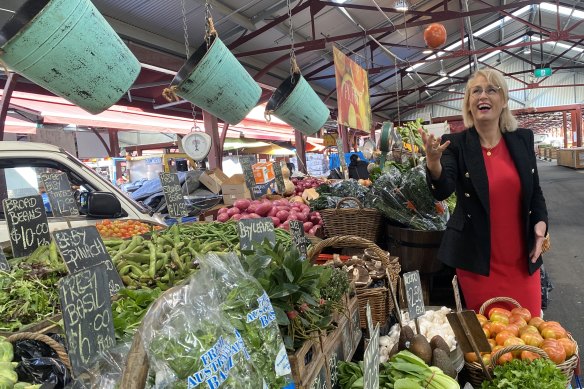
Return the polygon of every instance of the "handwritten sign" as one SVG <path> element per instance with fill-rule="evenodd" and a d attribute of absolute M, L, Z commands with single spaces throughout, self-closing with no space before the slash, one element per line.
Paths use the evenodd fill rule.
<path fill-rule="evenodd" d="M 267 194 L 269 189 L 272 185 L 274 181 L 269 181 L 269 182 L 262 184 L 258 184 L 253 186 L 253 194 L 254 198 L 258 198 L 266 194 Z"/>
<path fill-rule="evenodd" d="M 41 173 L 40 177 L 43 183 L 48 196 L 51 207 L 52 215 L 56 217 L 71 216 L 79 216 L 79 211 L 71 187 L 70 183 L 65 172 L 59 172 L 57 173 Z"/>
<path fill-rule="evenodd" d="M 73 373 L 77 376 L 92 364 L 92 360 L 101 352 L 109 349 L 115 345 L 115 338 L 110 298 L 108 291 L 108 282 L 105 264 L 100 264 L 63 278 L 59 282 L 60 301 L 68 346 L 68 352 L 71 362 Z"/>
<path fill-rule="evenodd" d="M 347 178 L 348 180 L 348 171 L 346 162 L 345 157 L 345 152 L 342 138 L 341 137 L 337 137 L 336 142 L 337 147 L 341 166 L 341 169 L 346 180 Z"/>
<path fill-rule="evenodd" d="M 297 220 L 293 220 L 289 223 L 292 242 L 293 244 L 300 253 L 302 259 L 305 260 L 307 257 L 307 239 L 305 236 L 303 223 Z"/>
<path fill-rule="evenodd" d="M 266 238 L 273 246 L 275 243 L 275 234 L 272 218 L 259 218 L 257 219 L 246 219 L 238 221 L 238 227 L 240 242 L 240 246 L 241 250 L 251 250 L 254 243 L 262 243 Z"/>
<path fill-rule="evenodd" d="M 252 165 L 256 158 L 249 156 L 244 157 L 240 157 L 240 161 L 246 184 L 250 192 L 253 199 L 257 198 L 255 191 L 254 191 L 256 184 L 253 172 Z"/>
<path fill-rule="evenodd" d="M 363 365 L 364 369 L 363 376 L 363 389 L 379 389 L 379 361 L 380 357 L 379 350 L 379 322 L 375 328 L 370 338 L 370 341 L 365 351 Z"/>
<path fill-rule="evenodd" d="M 409 272 L 403 274 L 403 278 L 406 297 L 407 301 L 410 320 L 417 318 L 425 313 L 425 308 L 423 300 L 423 293 L 420 281 L 419 270 Z"/>
<path fill-rule="evenodd" d="M 40 195 L 26 196 L 26 197 L 3 199 L 3 208 L 6 219 L 14 257 L 27 256 L 31 254 L 41 245 L 48 245 L 51 239 L 48 222 L 42 198 Z"/>
<path fill-rule="evenodd" d="M 188 215 L 187 205 L 183 195 L 178 176 L 176 173 L 165 173 L 161 172 L 159 175 L 165 199 L 167 204 L 168 215 L 173 218 L 180 218 Z"/>
<path fill-rule="evenodd" d="M 277 191 L 278 193 L 283 194 L 285 191 L 285 184 L 284 179 L 282 173 L 282 167 L 280 163 L 278 162 L 274 162 L 276 163 L 273 163 L 275 179 L 276 183 Z"/>
<path fill-rule="evenodd" d="M 10 272 L 10 266 L 8 262 L 2 249 L 1 247 L 0 250 L 0 271 Z"/>
<path fill-rule="evenodd" d="M 53 232 L 53 237 L 68 269 L 71 274 L 77 273 L 98 264 L 103 264 L 107 272 L 108 280 L 108 288 L 112 296 L 120 291 L 124 286 L 118 273 L 95 226 L 88 226 L 62 230 Z"/>

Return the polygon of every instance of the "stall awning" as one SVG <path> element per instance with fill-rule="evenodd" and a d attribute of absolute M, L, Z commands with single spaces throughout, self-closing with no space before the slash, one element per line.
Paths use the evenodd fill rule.
<path fill-rule="evenodd" d="M 19 92 L 14 92 L 10 101 L 10 109 L 32 111 L 42 118 L 44 123 L 106 128 L 123 130 L 185 134 L 191 131 L 193 127 L 193 121 L 185 118 L 151 113 L 138 108 L 116 105 L 97 115 L 92 115 L 80 108 L 59 97 Z M 242 138 L 254 140 L 289 141 L 294 141 L 294 130 L 286 124 L 278 120 L 268 123 L 263 119 L 258 118 L 258 112 L 263 111 L 264 106 L 257 106 L 250 116 L 237 125 L 229 126 L 227 138 Z M 308 141 L 312 143 L 322 143 L 321 139 L 309 137 Z M 197 121 L 197 126 L 203 129 L 203 121 Z"/>

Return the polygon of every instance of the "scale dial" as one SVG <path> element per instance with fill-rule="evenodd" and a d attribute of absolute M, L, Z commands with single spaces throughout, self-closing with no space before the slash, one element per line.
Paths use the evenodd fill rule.
<path fill-rule="evenodd" d="M 207 134 L 203 132 L 191 132 L 182 138 L 182 147 L 185 153 L 194 160 L 198 162 L 204 160 L 207 156 L 211 148 L 212 142 L 211 137 Z"/>
<path fill-rule="evenodd" d="M 376 148 L 375 141 L 374 143 L 371 139 L 367 139 L 369 140 L 366 140 L 361 148 L 362 152 L 366 159 L 371 160 L 373 156 L 374 152 Z"/>

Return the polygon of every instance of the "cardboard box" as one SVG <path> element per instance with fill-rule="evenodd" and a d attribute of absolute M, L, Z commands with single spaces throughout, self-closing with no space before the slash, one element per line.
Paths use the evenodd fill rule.
<path fill-rule="evenodd" d="M 202 173 L 199 179 L 200 183 L 209 189 L 212 193 L 218 194 L 221 190 L 222 185 L 229 177 L 222 172 L 220 168 L 209 170 Z"/>
<path fill-rule="evenodd" d="M 233 176 L 228 178 L 222 183 L 221 187 L 223 195 L 223 201 L 225 205 L 233 205 L 236 200 L 241 199 L 250 199 L 251 195 L 245 183 L 245 179 L 243 174 L 237 174 Z"/>
<path fill-rule="evenodd" d="M 273 162 L 263 162 L 261 163 L 257 163 L 252 166 L 254 177 L 256 184 L 263 184 L 268 182 L 274 179 L 275 175 L 273 166 Z"/>

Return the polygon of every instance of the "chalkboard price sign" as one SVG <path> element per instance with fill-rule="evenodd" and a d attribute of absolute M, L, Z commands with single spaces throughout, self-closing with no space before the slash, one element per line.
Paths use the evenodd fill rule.
<path fill-rule="evenodd" d="M 42 198 L 40 195 L 35 195 L 26 197 L 3 199 L 3 206 L 4 212 L 6 219 L 14 257 L 28 256 L 34 252 L 40 245 L 48 245 L 51 239 L 48 222 Z"/>
<path fill-rule="evenodd" d="M 363 365 L 364 369 L 363 376 L 363 389 L 379 389 L 379 361 L 380 357 L 379 350 L 379 322 L 377 324 L 371 335 L 370 341 L 365 351 Z"/>
<path fill-rule="evenodd" d="M 177 173 L 165 173 L 161 172 L 159 175 L 163 191 L 167 206 L 169 216 L 173 218 L 180 218 L 188 215 L 187 205 L 184 198 Z"/>
<path fill-rule="evenodd" d="M 420 281 L 419 271 L 418 270 L 406 273 L 403 274 L 404 285 L 408 307 L 409 314 L 410 320 L 417 318 L 425 313 L 425 308 L 423 298 L 423 293 Z"/>
<path fill-rule="evenodd" d="M 278 193 L 283 194 L 285 191 L 285 184 L 284 179 L 282 173 L 282 167 L 280 163 L 279 162 L 275 162 L 273 163 L 275 179 Z"/>
<path fill-rule="evenodd" d="M 46 191 L 48 195 L 52 213 L 54 217 L 71 216 L 78 216 L 79 212 L 71 187 L 71 186 L 66 174 L 62 172 L 56 173 L 41 173 L 40 177 L 44 185 Z"/>
<path fill-rule="evenodd" d="M 112 296 L 124 287 L 121 279 L 117 271 L 95 226 L 87 226 L 56 231 L 52 233 L 57 246 L 70 273 L 73 274 L 99 264 L 104 264 L 108 277 L 108 288 Z"/>
<path fill-rule="evenodd" d="M 7 260 L 1 247 L 0 248 L 0 271 L 10 272 L 10 266 Z"/>
<path fill-rule="evenodd" d="M 289 226 L 290 224 L 290 230 L 292 242 L 297 249 L 300 253 L 301 257 L 305 260 L 307 257 L 307 239 L 305 236 L 304 230 L 303 223 L 297 220 L 291 220 Z"/>
<path fill-rule="evenodd" d="M 107 289 L 108 285 L 107 273 L 105 264 L 100 264 L 63 278 L 59 282 L 60 300 L 68 347 L 68 351 L 73 371 L 77 376 L 92 364 L 92 360 L 101 352 L 109 349 L 115 345 L 115 338 L 110 297 Z"/>
<path fill-rule="evenodd" d="M 249 156 L 240 157 L 240 161 L 246 184 L 250 192 L 253 199 L 257 198 L 256 194 L 254 190 L 256 184 L 253 172 L 252 165 L 255 161 L 255 157 Z"/>
<path fill-rule="evenodd" d="M 251 250 L 254 243 L 263 243 L 266 238 L 271 244 L 275 245 L 275 234 L 272 218 L 258 218 L 256 219 L 246 219 L 238 221 L 238 228 L 240 240 L 240 246 L 241 250 Z"/>

